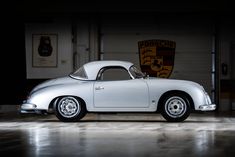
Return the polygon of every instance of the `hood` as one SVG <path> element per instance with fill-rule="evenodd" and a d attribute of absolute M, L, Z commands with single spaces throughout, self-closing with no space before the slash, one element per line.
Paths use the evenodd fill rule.
<path fill-rule="evenodd" d="M 199 83 L 187 80 L 182 80 L 172 79 L 158 78 L 154 77 L 150 77 L 147 79 L 154 80 L 159 80 L 157 81 L 163 83 L 167 84 L 171 83 L 172 84 L 182 85 L 182 86 L 186 84 L 194 86 L 199 88 L 204 91 L 205 91 L 204 87 L 201 85 Z"/>
<path fill-rule="evenodd" d="M 68 76 L 67 77 L 63 77 L 54 79 L 46 80 L 48 81 L 43 82 L 35 87 L 33 89 L 31 92 L 32 93 L 37 90 L 50 86 L 65 84 L 74 83 L 82 82 L 82 81 L 75 79 L 72 78 Z"/>

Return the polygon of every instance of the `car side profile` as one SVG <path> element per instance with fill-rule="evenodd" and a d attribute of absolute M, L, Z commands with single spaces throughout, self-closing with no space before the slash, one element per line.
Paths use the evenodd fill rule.
<path fill-rule="evenodd" d="M 184 121 L 189 116 L 192 111 L 211 111 L 216 109 L 216 105 L 211 103 L 211 99 L 202 86 L 197 83 L 191 81 L 146 77 L 133 63 L 124 61 L 94 61 L 85 64 L 76 71 L 68 76 L 49 80 L 37 85 L 30 93 L 28 97 L 21 106 L 21 113 L 37 113 L 50 112 L 55 113 L 58 119 L 64 122 L 78 121 L 84 117 L 87 112 L 160 112 L 167 121 L 176 122 Z"/>

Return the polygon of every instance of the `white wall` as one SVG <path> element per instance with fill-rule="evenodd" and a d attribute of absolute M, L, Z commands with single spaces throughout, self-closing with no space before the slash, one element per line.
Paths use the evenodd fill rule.
<path fill-rule="evenodd" d="M 26 24 L 25 27 L 25 40 L 26 54 L 26 58 L 27 66 L 26 64 L 27 72 L 27 79 L 42 79 L 53 78 L 63 76 L 68 74 L 73 71 L 72 64 L 72 39 L 71 28 L 71 24 L 62 22 L 64 23 L 36 23 Z M 32 64 L 32 35 L 35 34 L 57 34 L 58 36 L 58 47 L 57 66 L 55 67 L 33 67 Z"/>

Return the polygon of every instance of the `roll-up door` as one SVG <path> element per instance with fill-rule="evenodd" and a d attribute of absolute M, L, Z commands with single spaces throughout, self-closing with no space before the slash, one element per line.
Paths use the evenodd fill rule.
<path fill-rule="evenodd" d="M 159 19 L 153 16 L 145 17 L 134 16 L 130 17 L 121 17 L 117 16 L 113 17 L 109 16 L 107 17 L 103 17 L 101 27 L 101 39 L 100 43 L 101 51 L 101 59 L 106 60 L 114 59 L 115 60 L 125 60 L 130 61 L 140 67 L 139 59 L 138 46 L 138 41 L 155 39 L 170 40 L 176 42 L 175 56 L 173 71 L 170 78 L 190 80 L 197 82 L 203 85 L 206 89 L 208 93 L 211 93 L 211 65 L 212 29 L 210 22 L 205 22 L 205 19 L 197 18 L 193 21 L 194 20 L 189 20 L 185 17 L 179 17 L 175 16 L 174 20 L 167 20 L 167 17 Z"/>

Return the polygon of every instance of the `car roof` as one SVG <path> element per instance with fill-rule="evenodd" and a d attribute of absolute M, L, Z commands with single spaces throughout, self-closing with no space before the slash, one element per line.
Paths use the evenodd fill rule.
<path fill-rule="evenodd" d="M 104 60 L 106 61 L 102 60 L 104 61 L 94 61 L 84 64 L 83 66 L 89 80 L 95 80 L 100 69 L 105 68 L 103 67 L 108 67 L 117 66 L 122 67 L 128 70 L 129 70 L 129 69 L 133 64 L 133 63 L 126 61 L 109 60 Z"/>

